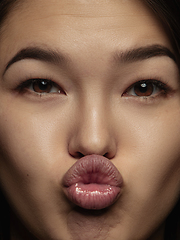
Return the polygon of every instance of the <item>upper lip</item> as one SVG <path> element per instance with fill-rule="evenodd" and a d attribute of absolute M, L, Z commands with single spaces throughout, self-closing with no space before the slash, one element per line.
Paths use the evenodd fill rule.
<path fill-rule="evenodd" d="M 123 183 L 123 179 L 120 173 L 113 163 L 108 159 L 102 156 L 93 154 L 94 155 L 88 155 L 78 160 L 66 173 L 63 178 L 63 186 L 67 188 L 74 184 L 79 183 L 88 184 L 93 183 L 100 184 L 104 184 L 121 188 Z"/>

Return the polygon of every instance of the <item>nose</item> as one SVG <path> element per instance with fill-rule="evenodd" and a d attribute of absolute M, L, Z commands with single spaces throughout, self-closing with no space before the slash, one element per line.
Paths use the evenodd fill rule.
<path fill-rule="evenodd" d="M 87 103 L 82 104 L 76 114 L 77 121 L 76 122 L 69 146 L 69 152 L 74 158 L 78 158 L 82 157 L 86 155 L 96 154 L 104 156 L 110 159 L 114 157 L 116 153 L 116 143 L 115 138 L 113 135 L 113 131 L 112 129 L 113 125 L 111 121 L 109 112 L 108 111 L 106 106 L 105 108 L 105 103 L 98 101 L 89 101 L 92 103 L 86 104 Z"/>

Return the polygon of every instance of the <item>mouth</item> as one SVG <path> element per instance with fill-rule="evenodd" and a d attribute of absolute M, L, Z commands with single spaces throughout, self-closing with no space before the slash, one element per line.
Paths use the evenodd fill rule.
<path fill-rule="evenodd" d="M 70 201 L 76 205 L 82 208 L 87 209 L 96 209 L 98 210 L 106 208 L 110 206 L 118 199 L 121 194 L 122 184 L 123 186 L 123 180 L 121 175 L 118 170 L 110 160 L 102 156 L 98 155 L 87 155 L 76 162 L 66 173 L 63 178 L 63 189 L 65 194 Z"/>

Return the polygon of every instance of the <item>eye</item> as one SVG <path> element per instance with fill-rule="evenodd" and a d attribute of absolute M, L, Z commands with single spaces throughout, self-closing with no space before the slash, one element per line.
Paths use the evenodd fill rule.
<path fill-rule="evenodd" d="M 168 89 L 168 87 L 166 85 L 159 81 L 155 80 L 145 80 L 137 82 L 128 88 L 123 94 L 123 96 L 128 96 L 143 97 L 147 97 L 156 96 L 160 94 L 166 94 Z"/>
<path fill-rule="evenodd" d="M 38 80 L 33 80 L 29 87 L 29 89 L 35 92 L 40 93 L 47 93 L 58 92 L 60 91 L 56 85 L 55 87 L 55 85 L 52 81 L 43 79 L 36 79 Z"/>
<path fill-rule="evenodd" d="M 63 92 L 62 88 L 61 88 L 56 84 L 53 81 L 45 79 L 29 79 L 21 84 L 18 88 L 21 90 L 19 91 L 29 90 L 33 91 L 33 92 L 41 94 L 56 93 L 61 93 Z"/>

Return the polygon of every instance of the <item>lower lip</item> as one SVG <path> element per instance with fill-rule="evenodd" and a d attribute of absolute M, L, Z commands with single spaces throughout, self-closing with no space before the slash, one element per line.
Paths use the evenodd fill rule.
<path fill-rule="evenodd" d="M 67 188 L 67 195 L 70 200 L 70 201 L 79 206 L 86 209 L 94 209 L 99 210 L 108 207 L 114 203 L 118 197 L 120 193 L 120 188 L 118 187 L 108 185 L 104 184 L 100 184 L 92 183 L 88 184 L 80 183 L 76 183 Z"/>

